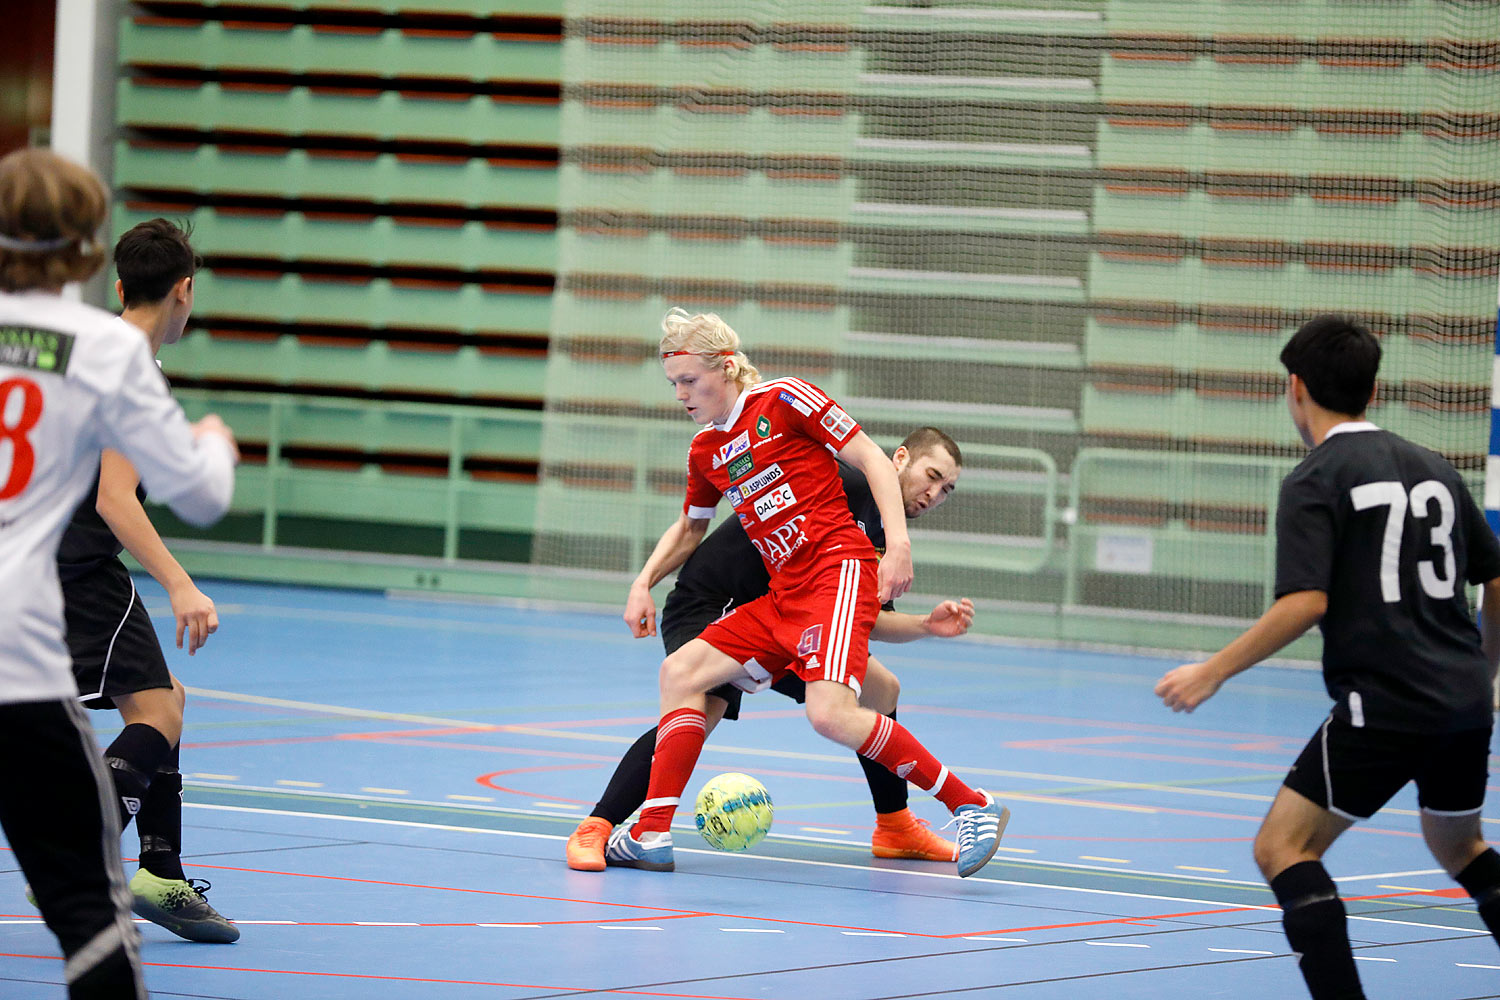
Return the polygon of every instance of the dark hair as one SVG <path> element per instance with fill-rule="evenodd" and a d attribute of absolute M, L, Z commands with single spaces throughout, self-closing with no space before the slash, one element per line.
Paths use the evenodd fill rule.
<path fill-rule="evenodd" d="M 1382 352 L 1379 343 L 1370 330 L 1350 317 L 1334 314 L 1326 314 L 1314 318 L 1298 329 L 1282 350 L 1280 360 L 1290 374 L 1297 375 L 1305 384 L 1313 400 L 1324 409 L 1346 416 L 1356 416 L 1364 412 L 1372 396 Z"/>
<path fill-rule="evenodd" d="M 69 282 L 85 280 L 97 271 L 104 261 L 103 247 L 93 238 L 108 212 L 108 195 L 96 175 L 87 168 L 41 148 L 25 148 L 0 158 L 0 234 L 23 245 L 0 249 L 0 289 L 11 292 L 60 287 Z M 33 248 L 23 244 L 42 244 Z"/>
<path fill-rule="evenodd" d="M 192 276 L 203 263 L 190 244 L 191 226 L 188 222 L 180 226 L 164 218 L 155 218 L 136 225 L 121 236 L 114 249 L 115 267 L 122 285 L 122 298 L 126 308 L 161 302 L 182 278 Z"/>
<path fill-rule="evenodd" d="M 959 446 L 948 434 L 934 427 L 924 426 L 910 433 L 902 443 L 913 460 L 926 455 L 939 448 L 945 449 L 950 455 L 956 465 L 963 466 L 963 461 Z"/>

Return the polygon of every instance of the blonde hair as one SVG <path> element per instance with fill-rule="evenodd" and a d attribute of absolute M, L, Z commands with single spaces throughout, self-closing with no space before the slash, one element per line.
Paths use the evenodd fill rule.
<path fill-rule="evenodd" d="M 0 237 L 6 245 L 0 247 L 0 289 L 11 292 L 55 288 L 91 277 L 104 263 L 106 249 L 94 236 L 105 220 L 109 196 L 94 172 L 42 148 L 21 149 L 0 159 Z"/>
<path fill-rule="evenodd" d="M 724 370 L 727 378 L 743 388 L 761 382 L 761 374 L 741 350 L 739 335 L 720 317 L 714 313 L 690 314 L 683 309 L 675 307 L 668 311 L 662 321 L 663 336 L 660 341 L 659 350 L 664 359 L 670 353 L 689 353 L 700 357 L 706 371 L 721 369 L 721 357 L 730 357 L 731 363 Z"/>

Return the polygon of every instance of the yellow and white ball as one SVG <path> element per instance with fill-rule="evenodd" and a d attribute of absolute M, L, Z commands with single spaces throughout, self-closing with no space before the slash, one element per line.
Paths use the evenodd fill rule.
<path fill-rule="evenodd" d="M 696 800 L 695 817 L 697 828 L 704 839 L 714 848 L 733 852 L 744 851 L 758 843 L 766 836 L 772 824 L 774 810 L 771 798 L 764 786 L 754 778 L 742 773 L 732 772 L 716 776 L 704 785 Z"/>

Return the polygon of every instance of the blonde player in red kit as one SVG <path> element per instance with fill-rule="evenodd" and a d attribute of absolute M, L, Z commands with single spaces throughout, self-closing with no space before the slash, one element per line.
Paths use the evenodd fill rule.
<path fill-rule="evenodd" d="M 720 498 L 727 499 L 771 573 L 770 593 L 735 609 L 664 660 L 660 673 L 661 715 L 647 798 L 637 824 L 615 830 L 606 848 L 607 864 L 665 871 L 674 869 L 670 822 L 704 744 L 706 692 L 723 683 L 759 691 L 790 670 L 807 682 L 806 714 L 816 732 L 884 766 L 939 799 L 956 816 L 959 876 L 972 875 L 991 859 L 1010 814 L 989 795 L 966 785 L 939 763 L 902 725 L 857 703 L 868 657 L 868 638 L 881 604 L 906 592 L 914 576 L 900 488 L 892 463 L 851 417 L 813 384 L 790 377 L 763 382 L 742 351 L 737 334 L 719 316 L 672 309 L 663 320 L 662 363 L 678 400 L 703 428 L 690 444 L 684 512 L 660 539 L 629 592 L 624 618 L 637 638 L 655 634 L 655 613 L 649 588 L 683 563 L 701 541 Z M 885 525 L 887 548 L 882 560 L 851 518 L 834 456 L 864 473 Z"/>

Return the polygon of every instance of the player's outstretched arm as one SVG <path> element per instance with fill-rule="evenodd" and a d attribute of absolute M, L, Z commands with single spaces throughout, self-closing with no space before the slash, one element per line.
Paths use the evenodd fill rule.
<path fill-rule="evenodd" d="M 164 544 L 135 493 L 139 478 L 127 459 L 116 451 L 106 449 L 101 456 L 100 479 L 96 508 L 117 539 L 168 593 L 176 624 L 176 646 L 181 650 L 186 632 L 189 655 L 193 655 L 218 628 L 218 619 L 213 601 L 201 592 Z"/>
<path fill-rule="evenodd" d="M 863 431 L 859 431 L 838 451 L 838 457 L 864 474 L 881 517 L 885 532 L 886 550 L 880 561 L 877 578 L 879 587 L 878 598 L 882 604 L 895 600 L 910 589 L 914 576 L 910 540 L 907 533 L 904 507 L 898 478 L 889 458 Z"/>
<path fill-rule="evenodd" d="M 965 634 L 972 624 L 974 612 L 972 601 L 967 598 L 956 600 L 947 600 L 937 604 L 929 614 L 922 616 L 892 611 L 881 611 L 871 631 L 871 640 L 891 643 L 904 643 L 927 637 L 954 637 Z"/>
<path fill-rule="evenodd" d="M 703 539 L 710 520 L 689 517 L 684 513 L 662 535 L 641 571 L 631 585 L 623 618 L 633 635 L 638 638 L 656 635 L 656 609 L 650 594 L 651 587 L 684 563 Z"/>
<path fill-rule="evenodd" d="M 1214 694 L 1225 681 L 1278 651 L 1304 633 L 1321 619 L 1327 608 L 1327 595 L 1322 591 L 1309 590 L 1287 594 L 1277 600 L 1257 622 L 1218 653 L 1203 662 L 1183 665 L 1167 672 L 1155 685 L 1155 692 L 1172 711 L 1192 711 Z"/>

